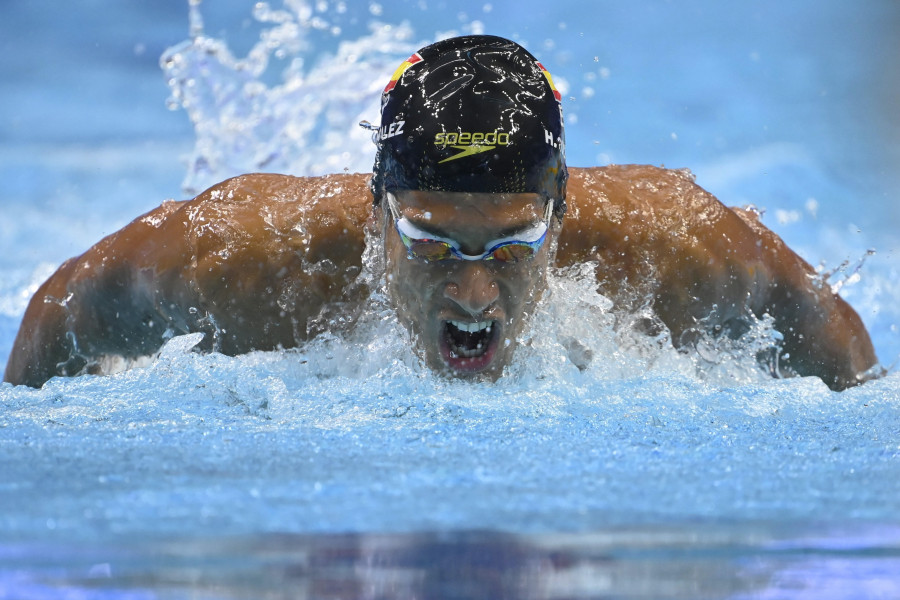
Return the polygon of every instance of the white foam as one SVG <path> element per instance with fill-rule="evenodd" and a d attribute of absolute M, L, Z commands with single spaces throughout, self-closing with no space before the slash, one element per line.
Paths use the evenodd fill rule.
<path fill-rule="evenodd" d="M 542 303 L 524 340 L 528 344 L 507 376 L 493 385 L 444 379 L 421 366 L 389 308 L 377 305 L 345 336 L 324 336 L 300 349 L 232 357 L 191 353 L 200 334 L 173 338 L 151 365 L 107 377 L 52 379 L 41 391 L 0 386 L 0 428 L 9 434 L 2 459 L 6 476 L 4 526 L 7 532 L 34 535 L 53 517 L 53 535 L 176 533 L 270 531 L 399 531 L 488 528 L 526 532 L 589 529 L 614 524 L 682 519 L 825 520 L 853 518 L 892 519 L 900 444 L 900 378 L 896 375 L 838 394 L 816 379 L 771 380 L 735 348 L 711 348 L 715 362 L 675 351 L 664 339 L 642 338 L 615 320 L 606 300 L 596 295 L 586 277 L 553 277 L 551 298 Z M 591 359 L 581 368 L 571 358 L 573 338 Z"/>

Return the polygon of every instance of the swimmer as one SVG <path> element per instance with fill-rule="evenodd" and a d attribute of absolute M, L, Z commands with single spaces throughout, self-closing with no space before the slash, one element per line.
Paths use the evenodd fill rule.
<path fill-rule="evenodd" d="M 840 390 L 875 376 L 877 361 L 868 333 L 855 311 L 825 285 L 817 285 L 814 270 L 746 210 L 730 209 L 695 184 L 689 172 L 637 165 L 566 169 L 561 98 L 545 68 L 520 45 L 494 36 L 466 36 L 441 41 L 419 50 L 395 71 L 383 94 L 374 173 L 302 177 L 253 173 L 223 181 L 188 201 L 166 202 L 62 265 L 36 292 L 26 311 L 5 372 L 5 381 L 37 387 L 56 376 L 114 372 L 151 356 L 173 335 L 204 332 L 199 349 L 230 354 L 296 347 L 328 328 L 352 321 L 365 308 L 371 291 L 361 276 L 368 233 L 383 244 L 386 291 L 424 362 L 433 370 L 453 376 L 495 380 L 514 359 L 517 341 L 545 287 L 548 268 L 594 263 L 599 290 L 622 311 L 648 299 L 676 346 L 687 349 L 698 332 L 723 332 L 738 337 L 747 318 L 770 315 L 783 338 L 779 373 L 819 376 L 831 389 Z"/>

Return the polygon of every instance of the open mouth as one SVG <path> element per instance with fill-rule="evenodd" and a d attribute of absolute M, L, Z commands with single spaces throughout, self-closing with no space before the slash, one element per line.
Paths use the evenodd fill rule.
<path fill-rule="evenodd" d="M 447 320 L 442 323 L 441 352 L 446 363 L 455 370 L 472 372 L 482 370 L 492 362 L 498 344 L 499 334 L 499 328 L 495 321 L 486 321 L 468 322 L 456 320 Z"/>

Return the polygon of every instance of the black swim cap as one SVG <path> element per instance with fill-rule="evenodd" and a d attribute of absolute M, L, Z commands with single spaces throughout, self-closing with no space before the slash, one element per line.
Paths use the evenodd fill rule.
<path fill-rule="evenodd" d="M 377 150 L 372 187 L 375 203 L 379 203 L 384 192 L 400 190 L 506 193 L 538 193 L 553 201 L 555 214 L 561 218 L 565 210 L 566 178 L 564 131 L 559 92 L 554 87 L 549 74 L 529 52 L 516 43 L 499 37 L 478 35 L 458 37 L 441 41 L 419 50 L 396 70 L 382 96 L 381 126 L 376 134 Z"/>

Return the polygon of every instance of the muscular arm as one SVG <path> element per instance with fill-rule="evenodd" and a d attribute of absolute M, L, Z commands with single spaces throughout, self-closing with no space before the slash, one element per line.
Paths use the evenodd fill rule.
<path fill-rule="evenodd" d="M 819 376 L 830 388 L 839 390 L 859 384 L 878 375 L 868 372 L 878 361 L 868 333 L 858 314 L 846 301 L 831 291 L 830 286 L 818 279 L 813 268 L 788 248 L 780 238 L 761 224 L 756 214 L 734 209 L 760 240 L 764 258 L 774 275 L 766 291 L 764 311 L 775 317 L 775 327 L 783 334 L 784 362 L 799 374 Z"/>
<path fill-rule="evenodd" d="M 749 213 L 729 209 L 694 183 L 689 173 L 635 165 L 570 170 L 568 201 L 570 208 L 561 231 L 557 262 L 563 266 L 586 260 L 598 261 L 597 275 L 601 290 L 622 306 L 634 301 L 635 293 L 651 296 L 654 310 L 671 331 L 676 345 L 702 321 L 707 325 L 725 325 L 751 312 L 758 317 L 768 313 L 774 317 L 776 328 L 784 335 L 783 363 L 802 375 L 818 375 L 832 389 L 842 389 L 860 382 L 863 373 L 878 362 L 861 319 L 847 303 L 824 286 L 813 285 L 813 269 Z"/>
<path fill-rule="evenodd" d="M 235 354 L 252 350 L 294 346 L 314 333 L 324 308 L 335 303 L 352 304 L 362 291 L 352 285 L 360 269 L 364 242 L 364 225 L 369 215 L 371 201 L 365 175 L 337 175 L 313 179 L 261 174 L 240 176 L 218 184 L 191 201 L 165 203 L 64 264 L 32 297 L 15 341 L 4 380 L 39 387 L 50 377 L 102 370 L 99 361 L 106 356 L 134 358 L 154 353 L 169 336 L 194 331 L 206 332 L 205 348 Z"/>

